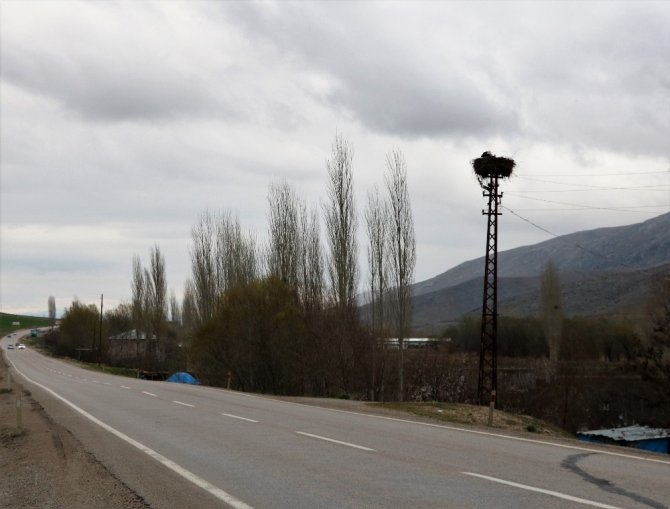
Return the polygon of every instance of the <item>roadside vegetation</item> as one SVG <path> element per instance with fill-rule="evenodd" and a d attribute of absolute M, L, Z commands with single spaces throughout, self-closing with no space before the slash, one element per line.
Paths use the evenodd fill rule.
<path fill-rule="evenodd" d="M 367 268 L 359 267 L 358 212 L 354 197 L 353 146 L 338 134 L 326 163 L 327 179 L 326 199 L 319 205 L 309 205 L 304 195 L 285 181 L 272 182 L 267 195 L 268 240 L 261 244 L 254 233 L 244 229 L 233 210 L 204 211 L 191 229 L 191 271 L 181 302 L 168 289 L 165 260 L 158 244 L 150 248 L 147 264 L 137 254 L 132 257 L 129 301 L 102 313 L 100 308 L 76 300 L 63 312 L 59 328 L 35 341 L 54 354 L 90 363 L 158 379 L 178 370 L 192 372 L 205 384 L 267 394 L 341 398 L 383 402 L 412 402 L 408 409 L 427 412 L 436 417 L 451 415 L 442 404 L 466 404 L 476 401 L 480 316 L 466 315 L 457 323 L 430 335 L 435 341 L 412 348 L 410 287 L 413 281 L 415 259 L 414 230 L 403 154 L 395 148 L 387 157 L 382 187 L 370 190 L 363 214 Z M 647 313 L 635 322 L 614 317 L 580 318 L 564 316 L 559 274 L 550 260 L 541 281 L 541 313 L 528 317 L 498 317 L 499 409 L 544 420 L 568 430 L 638 424 L 670 427 L 670 279 L 657 278 L 650 287 Z M 366 279 L 365 302 L 357 300 L 358 282 Z M 49 297 L 49 309 L 55 321 L 55 302 Z M 21 319 L 22 327 L 38 326 Z M 519 424 L 536 429 L 532 422 Z"/>

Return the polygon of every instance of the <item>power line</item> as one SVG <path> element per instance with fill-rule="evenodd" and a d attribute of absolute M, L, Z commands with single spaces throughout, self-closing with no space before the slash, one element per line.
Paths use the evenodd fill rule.
<path fill-rule="evenodd" d="M 565 244 L 570 245 L 599 258 L 604 259 L 608 261 L 613 262 L 608 256 L 589 249 L 577 243 L 566 241 L 564 237 L 554 233 L 547 229 L 524 217 L 506 206 L 500 205 L 501 207 L 525 222 L 559 240 Z M 620 261 L 616 261 L 615 264 L 623 267 L 649 275 L 653 275 L 653 273 L 641 268 L 631 266 Z"/>
<path fill-rule="evenodd" d="M 618 176 L 641 175 L 664 174 L 670 174 L 670 170 L 663 170 L 661 171 L 630 172 L 610 173 L 586 174 L 577 173 L 567 174 L 544 174 L 541 176 L 556 177 L 593 177 Z M 521 177 L 528 178 L 523 174 L 515 173 L 515 177 Z"/>
<path fill-rule="evenodd" d="M 642 189 L 646 189 L 662 187 L 668 184 L 661 184 L 660 186 L 657 184 L 642 186 L 613 186 L 591 185 L 588 184 L 560 182 L 538 178 L 530 177 L 526 177 L 520 176 L 519 178 L 536 182 L 555 184 L 565 186 L 570 186 L 602 190 L 608 189 L 615 190 Z"/>
<path fill-rule="evenodd" d="M 634 210 L 638 208 L 657 207 L 665 207 L 665 205 L 638 206 L 628 207 L 598 207 L 580 204 L 550 200 L 538 198 L 534 198 L 526 196 L 523 196 L 524 199 L 529 200 L 538 201 L 560 205 L 563 205 L 576 208 L 576 210 L 601 210 L 620 211 L 624 211 L 646 213 L 651 213 L 649 212 Z"/>
<path fill-rule="evenodd" d="M 670 192 L 670 185 L 666 186 L 651 185 L 649 186 L 625 187 L 606 187 L 594 186 L 593 188 L 583 189 L 572 189 L 550 190 L 529 190 L 507 191 L 508 194 L 519 194 L 542 193 L 566 193 L 583 192 L 604 191 L 619 190 L 632 191 L 643 190 L 646 192 L 660 191 L 661 192 Z M 577 184 L 568 184 L 572 186 Z"/>

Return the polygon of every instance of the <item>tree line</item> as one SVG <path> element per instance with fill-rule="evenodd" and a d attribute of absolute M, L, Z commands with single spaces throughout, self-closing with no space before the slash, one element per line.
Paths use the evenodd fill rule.
<path fill-rule="evenodd" d="M 234 210 L 204 210 L 192 228 L 189 249 L 191 270 L 181 302 L 167 292 L 165 260 L 158 245 L 151 247 L 146 267 L 138 255 L 132 257 L 130 301 L 106 312 L 101 323 L 98 309 L 75 300 L 63 315 L 59 337 L 50 341 L 55 352 L 150 371 L 188 370 L 207 383 L 244 390 L 282 394 L 353 397 L 373 400 L 432 399 L 472 402 L 475 383 L 470 383 L 480 339 L 479 316 L 467 316 L 441 332 L 443 347 L 418 351 L 405 348 L 411 325 L 411 290 L 416 259 L 414 228 L 404 155 L 396 148 L 386 156 L 383 184 L 369 189 L 363 213 L 359 215 L 354 192 L 354 154 L 351 142 L 337 134 L 325 165 L 327 178 L 326 199 L 322 205 L 309 205 L 303 195 L 285 179 L 270 183 L 267 196 L 267 241 L 259 242 L 254 232 L 244 228 Z M 559 405 L 552 420 L 560 424 L 571 422 L 568 401 L 589 391 L 576 388 L 600 362 L 614 367 L 615 378 L 632 376 L 640 382 L 636 397 L 660 408 L 655 414 L 670 417 L 670 284 L 667 277 L 654 281 L 646 317 L 633 323 L 605 319 L 570 318 L 563 315 L 559 273 L 550 262 L 541 278 L 542 311 L 538 317 L 499 317 L 499 354 L 504 358 L 529 360 L 514 366 L 533 366 L 538 378 L 548 382 L 540 389 L 560 391 L 546 400 Z M 363 222 L 367 268 L 358 267 L 360 217 Z M 133 347 L 114 353 L 114 337 L 134 330 L 126 342 Z M 366 273 L 363 303 L 359 296 L 361 273 Z M 517 400 L 525 405 L 535 400 L 527 394 Z"/>
<path fill-rule="evenodd" d="M 368 244 L 369 289 L 363 292 L 374 306 L 374 319 L 359 316 L 360 267 L 358 238 L 359 218 L 354 189 L 354 152 L 352 144 L 338 133 L 325 164 L 327 178 L 326 199 L 321 206 L 310 206 L 296 188 L 284 179 L 270 183 L 267 198 L 268 241 L 261 244 L 252 231 L 244 229 L 236 213 L 228 209 L 204 211 L 191 229 L 190 245 L 191 275 L 185 283 L 182 302 L 177 302 L 173 292 L 168 300 L 165 261 L 159 245 L 151 247 L 146 267 L 137 254 L 132 258 L 131 301 L 108 313 L 104 332 L 106 345 L 92 345 L 91 349 L 109 350 L 109 337 L 132 330 L 143 348 L 124 362 L 156 371 L 172 365 L 169 352 L 176 353 L 185 368 L 215 384 L 230 383 L 245 390 L 375 397 L 384 391 L 394 391 L 399 399 L 405 397 L 403 347 L 399 359 L 392 367 L 383 353 L 384 338 L 397 337 L 402 345 L 409 332 L 411 320 L 410 287 L 413 281 L 415 261 L 415 237 L 404 155 L 397 147 L 387 154 L 383 189 L 376 188 L 368 194 L 367 208 L 364 213 Z M 94 306 L 85 306 L 76 300 L 63 314 L 64 325 L 76 317 L 85 330 L 70 334 L 67 325 L 60 330 L 72 339 L 62 341 L 58 349 L 73 354 L 69 344 L 87 345 L 93 327 Z"/>

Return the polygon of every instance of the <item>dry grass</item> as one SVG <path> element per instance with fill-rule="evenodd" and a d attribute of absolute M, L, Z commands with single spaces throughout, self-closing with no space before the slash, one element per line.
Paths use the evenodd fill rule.
<path fill-rule="evenodd" d="M 441 422 L 477 426 L 488 427 L 489 408 L 482 406 L 433 402 L 395 402 L 391 403 L 368 403 L 369 406 L 398 411 L 423 417 L 428 417 Z M 499 410 L 493 410 L 492 429 L 521 432 L 550 436 L 567 437 L 572 435 L 562 429 L 530 416 L 510 414 Z"/>

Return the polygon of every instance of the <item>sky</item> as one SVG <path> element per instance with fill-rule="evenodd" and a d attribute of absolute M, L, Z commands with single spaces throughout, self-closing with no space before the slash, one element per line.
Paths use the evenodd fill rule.
<path fill-rule="evenodd" d="M 99 2 L 1 0 L 0 11 L 0 312 L 45 315 L 49 296 L 55 296 L 59 315 L 74 299 L 97 304 L 104 293 L 106 309 L 129 299 L 133 255 L 148 265 L 150 247 L 158 245 L 165 257 L 169 288 L 179 299 L 190 272 L 190 231 L 205 210 L 230 210 L 261 244 L 267 236 L 267 191 L 272 182 L 288 181 L 312 207 L 322 210 L 327 200 L 326 164 L 336 135 L 344 136 L 354 149 L 353 170 L 359 228 L 361 291 L 368 285 L 364 214 L 369 190 L 384 185 L 386 154 L 398 147 L 405 156 L 417 247 L 415 281 L 428 279 L 463 262 L 484 255 L 486 238 L 485 200 L 470 163 L 485 150 L 516 159 L 513 177 L 502 184 L 504 213 L 499 219 L 499 251 L 582 230 L 636 223 L 670 211 L 670 2 L 423 2 L 419 1 L 319 2 L 109 1 Z"/>

